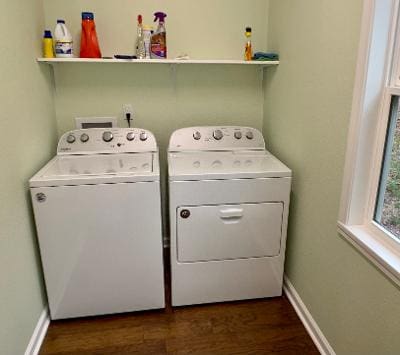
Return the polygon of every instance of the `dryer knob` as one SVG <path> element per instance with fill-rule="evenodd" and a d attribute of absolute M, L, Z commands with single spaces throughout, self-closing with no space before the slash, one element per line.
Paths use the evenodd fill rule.
<path fill-rule="evenodd" d="M 80 137 L 81 142 L 85 143 L 89 141 L 89 136 L 85 133 L 83 133 Z"/>
<path fill-rule="evenodd" d="M 252 139 L 254 138 L 253 132 L 252 131 L 248 131 L 246 134 L 247 139 L 251 140 Z"/>
<path fill-rule="evenodd" d="M 135 137 L 135 136 L 134 132 L 129 132 L 126 137 L 128 141 L 133 141 Z"/>
<path fill-rule="evenodd" d="M 73 134 L 69 134 L 66 139 L 69 144 L 70 142 L 70 144 L 74 143 L 76 139 L 74 135 Z"/>
<path fill-rule="evenodd" d="M 193 138 L 196 140 L 200 140 L 201 136 L 201 133 L 198 131 L 197 131 L 193 133 Z"/>
<path fill-rule="evenodd" d="M 148 137 L 146 132 L 141 132 L 140 135 L 140 140 L 142 141 L 146 141 Z"/>
<path fill-rule="evenodd" d="M 221 130 L 215 130 L 213 133 L 213 135 L 214 139 L 219 140 L 221 140 L 223 138 L 223 134 Z"/>
<path fill-rule="evenodd" d="M 237 139 L 241 139 L 242 137 L 242 132 L 240 131 L 235 131 L 234 133 L 234 137 Z"/>
<path fill-rule="evenodd" d="M 103 140 L 106 142 L 111 142 L 113 140 L 113 136 L 112 132 L 109 131 L 105 131 L 102 136 Z"/>

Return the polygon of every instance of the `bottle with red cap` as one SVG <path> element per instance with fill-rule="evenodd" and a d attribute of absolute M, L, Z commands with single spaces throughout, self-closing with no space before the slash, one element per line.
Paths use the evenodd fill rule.
<path fill-rule="evenodd" d="M 94 19 L 94 14 L 91 12 L 82 12 L 82 30 L 81 37 L 80 58 L 101 58 L 101 53 L 98 41 Z"/>
<path fill-rule="evenodd" d="M 142 20 L 142 15 L 138 15 L 137 35 L 136 52 L 137 59 L 145 59 L 146 55 L 145 45 L 144 40 L 144 34 Z"/>

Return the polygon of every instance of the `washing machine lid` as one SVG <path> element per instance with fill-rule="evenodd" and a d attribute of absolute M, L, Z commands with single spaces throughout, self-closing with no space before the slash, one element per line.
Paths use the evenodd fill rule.
<path fill-rule="evenodd" d="M 109 183 L 140 182 L 151 181 L 159 181 L 159 176 L 158 153 L 147 153 L 98 154 L 86 155 L 59 155 L 54 158 L 39 171 L 30 181 L 30 187 L 78 185 Z"/>
<path fill-rule="evenodd" d="M 262 178 L 271 177 L 291 177 L 291 170 L 287 167 L 275 157 L 267 151 L 244 151 L 228 151 L 224 152 L 216 151 L 186 152 L 173 152 L 169 153 L 168 161 L 169 165 L 169 179 L 178 181 L 187 180 L 207 180 L 230 179 Z"/>

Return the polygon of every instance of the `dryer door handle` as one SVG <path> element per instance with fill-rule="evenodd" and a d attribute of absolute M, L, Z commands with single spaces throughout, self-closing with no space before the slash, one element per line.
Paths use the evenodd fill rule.
<path fill-rule="evenodd" d="M 221 219 L 226 221 L 231 220 L 229 221 L 237 220 L 241 219 L 243 216 L 243 209 L 241 208 L 230 208 L 226 209 L 220 210 L 220 217 Z"/>

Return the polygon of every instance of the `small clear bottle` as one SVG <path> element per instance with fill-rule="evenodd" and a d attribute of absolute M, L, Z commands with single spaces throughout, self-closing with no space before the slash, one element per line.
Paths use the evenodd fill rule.
<path fill-rule="evenodd" d="M 145 47 L 143 30 L 142 19 L 142 15 L 139 15 L 138 18 L 137 37 L 136 51 L 136 55 L 137 59 L 145 59 L 146 55 Z"/>
<path fill-rule="evenodd" d="M 252 44 L 251 40 L 252 32 L 252 28 L 250 27 L 246 27 L 246 33 L 245 31 L 246 41 L 244 59 L 246 61 L 251 61 L 253 53 L 252 52 Z"/>
<path fill-rule="evenodd" d="M 144 25 L 143 28 L 143 34 L 145 50 L 145 59 L 151 59 L 151 37 L 153 33 L 153 27 L 148 25 Z"/>

